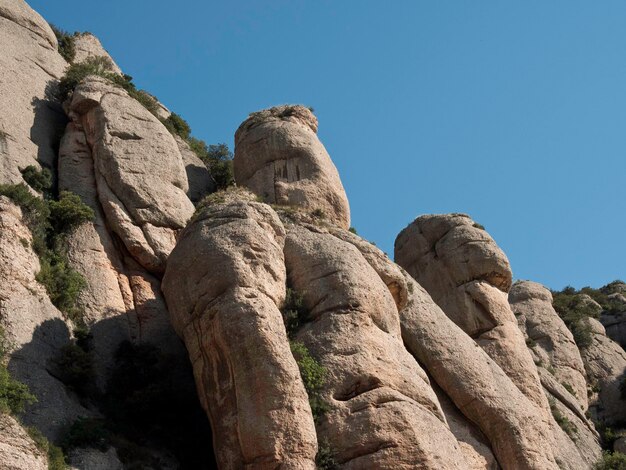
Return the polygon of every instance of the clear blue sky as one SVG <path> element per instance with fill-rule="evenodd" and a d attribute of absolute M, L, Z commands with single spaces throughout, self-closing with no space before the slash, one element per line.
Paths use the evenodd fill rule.
<path fill-rule="evenodd" d="M 30 0 L 30 4 L 48 20 L 67 30 L 88 30 L 97 35 L 125 72 L 135 77 L 135 82 L 189 121 L 196 136 L 210 143 L 226 142 L 232 147 L 233 133 L 249 112 L 281 103 L 302 103 L 314 107 L 320 121 L 319 134 L 338 168 L 351 203 L 353 226 L 392 256 L 395 235 L 418 215 L 427 213 L 466 212 L 483 224 L 509 257 L 516 278 L 537 280 L 552 288 L 591 285 L 597 287 L 626 274 L 626 2 L 614 0 L 592 1 L 424 1 L 322 0 L 246 1 Z"/>

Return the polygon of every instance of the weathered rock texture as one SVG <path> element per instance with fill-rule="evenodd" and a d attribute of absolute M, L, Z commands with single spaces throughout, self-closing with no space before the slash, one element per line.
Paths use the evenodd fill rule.
<path fill-rule="evenodd" d="M 609 425 L 626 421 L 626 407 L 621 397 L 620 384 L 626 375 L 626 352 L 616 343 L 606 336 L 604 328 L 600 322 L 592 318 L 587 318 L 591 330 L 592 342 L 588 347 L 581 349 L 581 355 L 584 362 L 588 380 L 593 389 L 599 390 L 596 396 L 592 397 L 589 408 L 592 414 L 599 422 Z"/>
<path fill-rule="evenodd" d="M 552 295 L 549 290 L 537 283 L 529 281 L 517 281 L 512 287 L 509 293 L 509 300 L 517 318 L 519 326 L 526 338 L 526 343 L 537 365 L 542 386 L 551 404 L 551 412 L 567 419 L 565 426 L 572 428 L 569 435 L 553 420 L 552 426 L 557 448 L 561 449 L 560 459 L 568 464 L 569 468 L 575 468 L 582 463 L 587 467 L 592 466 L 601 455 L 599 436 L 594 426 L 584 414 L 588 406 L 586 374 L 578 348 L 571 333 L 552 306 Z"/>
<path fill-rule="evenodd" d="M 0 111 L 0 183 L 18 183 L 22 181 L 21 170 L 30 165 L 53 169 L 56 156 L 56 146 L 66 120 L 60 105 L 52 100 L 56 81 L 62 76 L 67 65 L 57 51 L 57 39 L 47 23 L 22 0 L 0 0 Z"/>
<path fill-rule="evenodd" d="M 587 409 L 587 386 L 583 362 L 573 337 L 563 321 L 557 314 L 552 305 L 552 296 L 549 290 L 537 283 L 529 281 L 519 281 L 514 284 L 509 293 L 509 301 L 516 316 L 521 329 L 525 334 L 535 361 L 539 366 L 551 371 L 554 377 L 558 383 L 567 385 L 573 389 L 578 413 Z"/>
<path fill-rule="evenodd" d="M 337 171 L 324 147 L 317 137 L 318 120 L 309 109 L 303 106 L 279 106 L 251 114 L 241 125 L 235 135 L 235 153 L 234 168 L 237 184 L 248 188 L 263 199 L 266 203 L 300 206 L 310 211 L 316 211 L 340 227 L 347 229 L 351 223 L 348 201 Z"/>
<path fill-rule="evenodd" d="M 43 287 L 34 278 L 40 268 L 39 260 L 30 247 L 32 239 L 30 232 L 23 222 L 21 210 L 4 197 L 0 196 L 0 320 L 11 348 L 8 368 L 17 379 L 27 384 L 38 401 L 29 407 L 22 420 L 27 424 L 35 426 L 51 439 L 59 438 L 66 425 L 81 415 L 87 416 L 91 414 L 78 403 L 73 395 L 52 375 L 47 366 L 56 356 L 60 348 L 69 342 L 71 328 L 61 314 L 51 303 Z"/>
<path fill-rule="evenodd" d="M 626 350 L 626 283 L 620 281 L 616 281 L 608 285 L 615 291 L 607 295 L 612 303 L 613 307 L 612 311 L 603 312 L 599 320 L 605 328 L 607 336 L 622 346 Z"/>
<path fill-rule="evenodd" d="M 488 439 L 500 465 L 504 468 L 527 469 L 554 469 L 558 468 L 552 444 L 553 439 L 548 421 L 540 408 L 523 394 L 497 363 L 443 313 L 424 289 L 407 274 L 406 279 L 410 295 L 406 307 L 400 311 L 403 338 L 407 348 L 427 369 L 440 388 L 447 394 L 464 416 L 476 424 Z"/>
<path fill-rule="evenodd" d="M 111 69 L 113 72 L 121 75 L 122 71 L 102 45 L 97 37 L 90 33 L 86 32 L 87 33 L 76 33 L 73 38 L 75 51 L 75 55 L 73 61 L 75 63 L 80 63 L 90 58 L 99 57 L 106 57 L 110 62 Z"/>
<path fill-rule="evenodd" d="M 258 468 L 313 469 L 317 445 L 312 417 L 305 390 L 289 346 L 279 307 L 284 300 L 286 275 L 282 252 L 286 232 L 279 219 L 269 206 L 244 199 L 238 202 L 210 207 L 201 212 L 183 232 L 169 260 L 163 286 L 176 330 L 186 343 L 194 369 L 199 395 L 212 423 L 217 462 L 223 469 Z"/>
<path fill-rule="evenodd" d="M 47 457 L 35 444 L 26 432 L 15 419 L 7 415 L 0 414 L 0 470 L 48 470 Z"/>
<path fill-rule="evenodd" d="M 85 135 L 85 141 L 92 155 L 98 198 L 110 228 L 120 239 L 130 254 L 144 267 L 150 271 L 158 273 L 163 272 L 165 260 L 174 247 L 176 232 L 184 226 L 195 208 L 186 195 L 188 184 L 182 157 L 174 139 L 159 120 L 121 89 L 100 78 L 92 77 L 82 83 L 74 92 L 69 105 L 69 113 L 73 126 L 69 131 L 82 130 Z"/>
<path fill-rule="evenodd" d="M 322 364 L 329 373 L 321 394 L 330 407 L 318 423 L 318 437 L 331 443 L 337 460 L 345 469 L 386 468 L 467 468 L 464 454 L 448 426 L 436 396 L 425 373 L 403 346 L 396 302 L 385 282 L 355 244 L 311 226 L 296 225 L 289 225 L 285 249 L 285 259 L 290 287 L 303 294 L 304 303 L 309 311 L 309 321 L 302 326 L 296 336 Z M 384 266 L 377 259 L 379 267 L 386 267 L 387 280 L 392 274 L 393 266 Z"/>
<path fill-rule="evenodd" d="M 174 136 L 181 154 L 185 168 L 189 188 L 187 192 L 187 196 L 192 202 L 197 203 L 205 196 L 216 191 L 216 185 L 207 168 L 203 161 L 196 155 L 185 141 L 178 136 Z"/>
<path fill-rule="evenodd" d="M 395 260 L 403 267 L 424 287 L 447 315 L 480 345 L 530 399 L 541 408 L 548 410 L 548 403 L 542 391 L 537 371 L 507 300 L 507 293 L 511 285 L 512 276 L 508 260 L 489 234 L 464 214 L 421 216 L 398 235 L 395 245 Z"/>

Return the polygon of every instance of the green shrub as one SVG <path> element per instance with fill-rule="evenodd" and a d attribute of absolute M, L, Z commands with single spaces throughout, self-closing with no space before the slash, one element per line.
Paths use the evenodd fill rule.
<path fill-rule="evenodd" d="M 605 449 L 610 450 L 613 448 L 615 441 L 621 437 L 626 435 L 626 430 L 616 430 L 611 427 L 605 426 L 598 426 L 598 430 L 600 434 L 602 447 Z"/>
<path fill-rule="evenodd" d="M 76 34 L 72 35 L 66 32 L 52 24 L 50 26 L 55 35 L 57 39 L 58 45 L 58 52 L 66 61 L 71 63 L 74 60 L 76 51 L 75 48 L 75 40 Z"/>
<path fill-rule="evenodd" d="M 485 230 L 485 227 L 481 224 L 474 222 L 473 225 L 473 227 L 477 228 L 481 230 Z"/>
<path fill-rule="evenodd" d="M 0 365 L 0 412 L 5 413 L 10 413 L 14 415 L 21 414 L 24 410 L 26 405 L 36 402 L 35 396 L 30 393 L 28 387 L 24 384 L 14 379 L 10 374 L 5 365 Z"/>
<path fill-rule="evenodd" d="M 52 229 L 57 235 L 63 233 L 68 233 L 82 224 L 95 219 L 95 214 L 92 208 L 82 202 L 81 198 L 77 195 L 67 191 L 62 191 L 59 196 L 59 201 L 50 200 L 49 204 L 50 210 L 50 218 Z"/>
<path fill-rule="evenodd" d="M 50 190 L 52 186 L 52 175 L 51 171 L 46 168 L 42 168 L 42 171 L 38 170 L 35 166 L 29 165 L 21 171 L 24 181 L 36 191 L 40 192 L 44 192 Z"/>
<path fill-rule="evenodd" d="M 6 356 L 9 347 L 4 329 L 0 325 L 0 413 L 10 413 L 14 415 L 22 413 L 27 405 L 36 402 L 36 397 L 30 393 L 28 387 L 24 384 L 14 379 L 10 374 L 6 366 Z"/>
<path fill-rule="evenodd" d="M 590 288 L 585 288 L 578 292 L 570 286 L 559 292 L 552 292 L 553 298 L 553 305 L 556 311 L 563 320 L 571 332 L 577 345 L 581 348 L 587 348 L 592 342 L 591 328 L 586 318 L 598 318 L 601 312 L 579 294 L 591 292 Z"/>
<path fill-rule="evenodd" d="M 573 396 L 576 397 L 577 395 L 575 391 L 572 386 L 568 383 L 563 382 L 562 384 L 565 389 Z"/>
<path fill-rule="evenodd" d="M 169 117 L 162 121 L 165 126 L 173 135 L 177 135 L 187 142 L 190 136 L 191 129 L 189 125 L 182 117 L 175 113 L 171 113 Z"/>
<path fill-rule="evenodd" d="M 94 75 L 102 77 L 109 80 L 114 83 L 124 79 L 113 72 L 114 67 L 112 61 L 107 57 L 99 57 L 91 57 L 80 63 L 70 65 L 65 74 L 59 82 L 59 96 L 61 101 L 65 101 L 70 94 L 87 76 Z"/>
<path fill-rule="evenodd" d="M 307 309 L 305 308 L 304 303 L 303 295 L 291 288 L 287 288 L 286 293 L 286 298 L 281 311 L 288 336 L 292 337 L 300 326 L 303 323 L 307 321 L 309 313 Z"/>
<path fill-rule="evenodd" d="M 26 429 L 29 435 L 39 449 L 48 455 L 48 470 L 66 470 L 68 467 L 62 450 L 58 447 L 49 442 L 47 438 L 35 427 L 27 427 Z"/>
<path fill-rule="evenodd" d="M 325 412 L 329 410 L 329 406 L 322 398 L 320 394 L 322 388 L 326 380 L 326 369 L 316 360 L 311 355 L 309 351 L 303 343 L 295 341 L 290 341 L 291 351 L 299 368 L 302 380 L 308 395 L 313 417 L 316 422 L 322 417 Z"/>
<path fill-rule="evenodd" d="M 352 234 L 358 235 L 358 233 L 356 229 L 356 228 L 351 226 L 349 229 L 349 232 L 354 233 Z"/>
<path fill-rule="evenodd" d="M 574 424 L 565 416 L 561 413 L 556 404 L 554 399 L 550 398 L 549 403 L 552 414 L 554 418 L 557 423 L 568 436 L 573 439 L 578 431 Z"/>
<path fill-rule="evenodd" d="M 95 375 L 93 363 L 93 355 L 90 349 L 83 343 L 79 345 L 77 339 L 63 346 L 53 360 L 55 374 L 59 380 L 82 396 L 93 396 L 95 388 L 94 381 Z"/>
<path fill-rule="evenodd" d="M 159 107 L 156 98 L 145 91 L 137 89 L 132 81 L 132 77 L 128 75 L 119 75 L 113 71 L 114 67 L 112 61 L 107 57 L 91 57 L 80 63 L 73 64 L 68 68 L 65 75 L 61 79 L 59 83 L 59 97 L 61 101 L 65 101 L 73 90 L 88 76 L 93 75 L 101 77 L 111 82 L 112 84 L 122 88 L 133 98 L 141 104 L 156 117 Z"/>
<path fill-rule="evenodd" d="M 81 320 L 81 312 L 76 306 L 78 298 L 80 294 L 87 284 L 85 278 L 75 270 L 69 266 L 66 256 L 58 252 L 54 252 L 50 251 L 44 256 L 40 258 L 41 269 L 36 276 L 36 280 L 45 287 L 51 302 L 61 311 L 74 321 L 80 324 Z"/>
<path fill-rule="evenodd" d="M 207 146 L 205 142 L 191 137 L 189 143 L 192 149 L 205 163 L 210 173 L 216 184 L 217 189 L 223 189 L 234 184 L 233 155 L 225 143 L 214 144 Z"/>
<path fill-rule="evenodd" d="M 48 219 L 50 212 L 46 201 L 32 194 L 26 185 L 21 183 L 17 185 L 0 185 L 0 195 L 4 195 L 10 199 L 22 209 L 24 221 L 32 233 L 33 239 L 33 247 L 37 253 L 41 255 L 46 249 L 46 235 L 49 225 Z"/>
<path fill-rule="evenodd" d="M 111 433 L 106 427 L 104 419 L 80 417 L 71 425 L 63 439 L 62 447 L 65 452 L 75 448 L 83 448 L 90 447 L 105 452 L 110 446 Z"/>
<path fill-rule="evenodd" d="M 318 450 L 315 463 L 318 470 L 337 470 L 340 468 L 337 462 L 334 457 L 334 455 L 327 439 L 325 439 L 318 443 Z"/>
<path fill-rule="evenodd" d="M 612 452 L 604 451 L 602 457 L 594 466 L 594 470 L 626 470 L 626 455 L 618 452 Z"/>
<path fill-rule="evenodd" d="M 179 356 L 165 354 L 155 346 L 148 344 L 135 345 L 129 342 L 123 342 L 115 353 L 115 366 L 106 385 L 106 392 L 102 399 L 100 408 L 107 418 L 108 428 L 114 435 L 114 445 L 119 449 L 118 442 L 126 442 L 119 458 L 128 466 L 135 463 L 139 469 L 142 462 L 150 469 L 149 458 L 141 446 L 133 445 L 129 441 L 155 446 L 172 452 L 181 464 L 181 468 L 215 468 L 211 465 L 213 457 L 211 447 L 206 444 L 210 442 L 211 430 L 207 418 L 199 403 L 190 364 Z"/>
<path fill-rule="evenodd" d="M 530 338 L 527 338 L 525 342 L 526 342 L 527 347 L 532 348 L 533 348 L 537 346 L 537 344 L 535 340 L 529 337 Z"/>

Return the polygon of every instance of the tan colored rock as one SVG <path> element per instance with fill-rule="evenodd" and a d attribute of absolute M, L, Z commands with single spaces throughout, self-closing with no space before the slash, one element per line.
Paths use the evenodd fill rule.
<path fill-rule="evenodd" d="M 626 350 L 626 283 L 620 281 L 616 281 L 606 286 L 602 290 L 609 288 L 614 292 L 607 295 L 614 307 L 612 311 L 602 312 L 600 321 L 605 328 L 607 336 L 617 343 Z"/>
<path fill-rule="evenodd" d="M 587 386 L 584 365 L 577 346 L 571 333 L 552 306 L 553 299 L 549 290 L 537 283 L 529 281 L 518 281 L 513 285 L 509 294 L 509 302 L 527 338 L 527 342 L 536 356 L 536 360 L 540 365 L 553 371 L 556 381 L 571 386 L 575 394 L 574 396 L 579 405 L 576 406 L 578 412 L 586 410 L 588 406 L 587 395 Z"/>
<path fill-rule="evenodd" d="M 588 318 L 587 321 L 590 327 L 592 338 L 591 344 L 587 347 L 580 350 L 587 374 L 588 381 L 594 389 L 599 390 L 596 396 L 592 397 L 589 404 L 590 411 L 596 420 L 609 426 L 614 423 L 626 420 L 626 406 L 621 398 L 620 383 L 626 373 L 626 352 L 616 343 L 606 336 L 604 328 L 600 322 L 592 318 Z"/>
<path fill-rule="evenodd" d="M 466 215 L 460 214 L 422 216 L 418 218 L 398 235 L 395 245 L 395 258 L 397 263 L 408 271 L 428 292 L 445 313 L 483 348 L 513 381 L 523 393 L 548 414 L 548 403 L 542 390 L 537 371 L 526 345 L 524 337 L 509 306 L 506 293 L 510 287 L 512 276 L 508 260 L 487 232 Z"/>
<path fill-rule="evenodd" d="M 86 32 L 87 33 L 78 33 L 74 35 L 75 56 L 73 62 L 76 63 L 80 63 L 90 58 L 99 57 L 105 57 L 111 62 L 111 71 L 117 74 L 121 75 L 122 71 L 102 45 L 97 37 L 90 33 Z"/>
<path fill-rule="evenodd" d="M 185 168 L 189 188 L 187 192 L 187 196 L 192 202 L 196 203 L 209 194 L 215 192 L 216 185 L 207 168 L 203 161 L 192 151 L 187 143 L 178 136 L 174 136 L 181 154 Z"/>
<path fill-rule="evenodd" d="M 159 345 L 160 349 L 184 354 L 169 322 L 169 315 L 160 291 L 160 283 L 125 254 L 124 246 L 111 236 L 100 203 L 95 178 L 95 170 L 91 150 L 86 141 L 84 132 L 74 123 L 69 123 L 60 146 L 58 169 L 60 190 L 69 190 L 79 195 L 83 201 L 94 210 L 95 220 L 82 225 L 67 236 L 67 249 L 70 265 L 85 277 L 87 287 L 81 292 L 78 303 L 85 321 L 92 329 L 96 375 L 100 387 L 104 387 L 109 370 L 114 364 L 114 356 L 118 347 L 123 341 L 148 342 Z"/>
<path fill-rule="evenodd" d="M 284 300 L 286 275 L 282 252 L 285 234 L 282 224 L 269 206 L 249 201 L 255 198 L 251 196 L 238 202 L 207 206 L 181 234 L 177 245 L 168 261 L 163 286 L 175 329 L 184 340 L 190 356 L 201 402 L 211 421 L 218 464 L 222 469 L 256 468 L 313 469 L 317 444 L 311 411 L 297 365 L 291 353 L 279 307 Z"/>
<path fill-rule="evenodd" d="M 549 422 L 545 415 L 511 380 L 486 352 L 453 323 L 433 301 L 425 290 L 406 274 L 409 296 L 408 304 L 400 313 L 403 340 L 407 348 L 424 366 L 441 389 L 446 393 L 463 415 L 477 425 L 487 438 L 494 453 L 502 468 L 527 469 L 558 469 L 553 448 L 554 440 Z"/>
<path fill-rule="evenodd" d="M 289 225 L 285 248 L 285 259 L 290 286 L 302 295 L 310 320 L 303 325 L 295 336 L 327 370 L 328 376 L 321 395 L 331 408 L 321 418 L 318 425 L 318 437 L 329 442 L 336 459 L 345 468 L 414 468 L 417 461 L 424 468 L 442 469 L 467 468 L 464 455 L 449 428 L 437 399 L 424 372 L 403 347 L 396 304 L 387 286 L 357 248 L 351 244 L 311 226 Z"/>
<path fill-rule="evenodd" d="M 11 346 L 8 367 L 13 376 L 27 385 L 38 401 L 28 407 L 22 418 L 25 424 L 37 427 L 50 439 L 54 440 L 60 437 L 67 424 L 72 422 L 79 416 L 91 416 L 90 412 L 81 406 L 72 394 L 67 391 L 62 383 L 50 373 L 48 365 L 57 355 L 61 347 L 69 342 L 71 327 L 60 312 L 52 305 L 44 288 L 34 279 L 40 268 L 38 259 L 30 247 L 32 239 L 29 229 L 23 223 L 20 209 L 4 197 L 0 197 L 0 322 Z"/>
<path fill-rule="evenodd" d="M 239 127 L 235 135 L 234 173 L 237 184 L 248 188 L 268 203 L 283 205 L 299 206 L 310 212 L 318 211 L 329 221 L 345 229 L 350 226 L 350 214 L 348 201 L 337 171 L 324 147 L 317 137 L 317 119 L 309 109 L 303 106 L 294 106 L 284 105 L 253 113 Z"/>
<path fill-rule="evenodd" d="M 94 171 L 98 197 L 110 229 L 120 237 L 125 247 L 140 264 L 151 272 L 163 272 L 165 260 L 174 246 L 177 231 L 183 227 L 195 209 L 186 195 L 188 185 L 182 157 L 174 140 L 162 123 L 125 92 L 101 78 L 90 77 L 75 89 L 69 106 L 70 116 L 76 128 L 83 131 L 94 161 Z"/>
<path fill-rule="evenodd" d="M 57 80 L 62 76 L 67 65 L 57 51 L 57 41 L 48 24 L 22 0 L 0 0 L 0 87 L 0 184 L 15 184 L 23 181 L 20 171 L 30 165 L 53 168 L 56 157 L 55 148 L 66 121 L 63 111 L 52 99 Z"/>
<path fill-rule="evenodd" d="M 48 470 L 47 457 L 35 444 L 28 434 L 16 420 L 10 416 L 5 414 L 0 414 L 0 470 Z"/>

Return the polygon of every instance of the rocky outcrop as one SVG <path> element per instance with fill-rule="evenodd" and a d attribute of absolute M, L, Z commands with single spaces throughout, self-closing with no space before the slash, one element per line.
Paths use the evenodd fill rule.
<path fill-rule="evenodd" d="M 395 246 L 395 258 L 397 263 L 408 271 L 428 292 L 445 313 L 483 348 L 513 381 L 522 392 L 547 413 L 548 403 L 543 393 L 537 371 L 507 299 L 512 277 L 508 259 L 485 230 L 464 214 L 422 216 L 418 218 L 397 236 Z"/>
<path fill-rule="evenodd" d="M 39 260 L 30 247 L 32 240 L 30 232 L 23 222 L 21 210 L 7 199 L 0 196 L 0 320 L 11 348 L 8 367 L 13 376 L 26 384 L 37 398 L 37 402 L 30 406 L 22 419 L 26 424 L 36 427 L 52 440 L 59 438 L 66 425 L 81 415 L 88 417 L 91 413 L 80 405 L 75 398 L 49 370 L 48 366 L 58 354 L 59 349 L 69 342 L 71 328 L 62 315 L 51 303 L 44 288 L 34 279 L 40 268 Z"/>
<path fill-rule="evenodd" d="M 194 209 L 193 205 L 186 195 L 188 184 L 182 157 L 174 139 L 159 120 L 121 89 L 100 78 L 92 77 L 82 83 L 74 92 L 68 107 L 74 129 L 82 130 L 93 159 L 94 172 L 98 198 L 111 231 L 117 235 L 133 258 L 148 271 L 159 273 L 163 272 L 165 260 L 175 245 L 176 232 L 185 226 Z"/>
<path fill-rule="evenodd" d="M 304 304 L 308 311 L 308 321 L 302 325 L 295 338 L 303 343 L 327 370 L 328 376 L 321 395 L 331 408 L 320 418 L 317 428 L 319 439 L 330 442 L 336 459 L 345 468 L 413 468 L 417 462 L 424 468 L 468 468 L 463 453 L 450 429 L 426 374 L 406 350 L 402 342 L 397 306 L 386 284 L 359 250 L 352 244 L 312 226 L 288 225 L 285 246 L 285 259 L 289 284 L 296 291 L 302 293 Z"/>
<path fill-rule="evenodd" d="M 620 345 L 624 349 L 626 349 L 626 283 L 619 281 L 614 281 L 600 290 L 608 290 L 607 297 L 612 307 L 609 311 L 603 311 L 599 320 L 605 328 L 607 336 Z"/>
<path fill-rule="evenodd" d="M 429 372 L 440 388 L 447 394 L 464 416 L 476 424 L 488 439 L 498 461 L 503 468 L 530 469 L 558 469 L 552 444 L 553 440 L 550 427 L 544 413 L 527 397 L 520 390 L 494 360 L 443 313 L 424 289 L 406 274 L 409 296 L 407 306 L 400 311 L 403 338 L 407 348 Z"/>
<path fill-rule="evenodd" d="M 185 168 L 189 188 L 187 192 L 188 198 L 195 203 L 199 202 L 203 197 L 216 191 L 216 185 L 207 168 L 204 163 L 189 146 L 185 141 L 178 136 L 174 136 L 181 154 Z"/>
<path fill-rule="evenodd" d="M 52 169 L 56 158 L 56 145 L 67 120 L 60 106 L 53 99 L 56 81 L 62 76 L 67 65 L 57 51 L 57 42 L 54 34 L 47 23 L 22 0 L 0 0 L 0 43 L 2 50 L 0 57 L 0 137 L 0 183 L 17 183 L 22 182 L 21 170 L 30 165 Z"/>
<path fill-rule="evenodd" d="M 254 202 L 251 195 L 231 204 L 224 203 L 206 207 L 181 234 L 179 241 L 168 262 L 163 287 L 176 331 L 184 340 L 190 355 L 201 401 L 211 421 L 218 464 L 222 469 L 260 468 L 313 469 L 317 444 L 311 411 L 295 360 L 291 354 L 279 307 L 285 298 L 286 273 L 282 254 L 285 232 L 281 222 L 269 206 Z"/>
<path fill-rule="evenodd" d="M 324 147 L 317 137 L 318 120 L 309 109 L 303 106 L 286 106 L 276 107 L 253 113 L 241 124 L 235 135 L 235 153 L 234 168 L 237 184 L 248 188 L 268 203 L 303 207 L 308 211 L 317 213 L 334 224 L 346 229 L 350 226 L 350 215 L 348 201 L 337 171 Z"/>
<path fill-rule="evenodd" d="M 97 37 L 90 33 L 86 32 L 87 33 L 76 33 L 73 37 L 73 39 L 75 54 L 73 61 L 75 63 L 80 63 L 90 58 L 99 57 L 106 57 L 110 62 L 110 67 L 112 72 L 121 75 L 122 71 L 102 45 Z"/>
<path fill-rule="evenodd" d="M 557 382 L 572 390 L 575 401 L 579 402 L 576 407 L 578 412 L 586 410 L 588 406 L 587 399 L 587 386 L 584 365 L 577 346 L 571 333 L 552 306 L 552 296 L 549 290 L 537 283 L 529 281 L 518 281 L 513 285 L 509 294 L 509 301 L 521 328 L 527 338 L 527 342 L 537 364 L 541 367 L 552 372 Z"/>
<path fill-rule="evenodd" d="M 13 418 L 8 415 L 0 414 L 0 470 L 48 470 L 47 457 L 36 445 L 19 423 Z"/>
<path fill-rule="evenodd" d="M 592 397 L 589 404 L 589 408 L 596 421 L 608 425 L 626 421 L 626 407 L 621 396 L 620 385 L 626 376 L 626 352 L 616 343 L 606 336 L 604 328 L 600 322 L 592 318 L 587 318 L 587 322 L 591 331 L 592 341 L 590 345 L 581 349 L 581 355 L 584 362 L 588 380 L 593 390 L 598 392 Z"/>
<path fill-rule="evenodd" d="M 97 325 L 92 331 L 98 379 L 101 383 L 107 376 L 107 371 L 113 364 L 115 352 L 120 343 L 126 340 L 135 341 L 148 341 L 159 345 L 162 350 L 175 351 L 180 348 L 169 323 L 169 316 L 160 292 L 160 283 L 129 256 L 122 242 L 111 232 L 101 205 L 96 182 L 97 173 L 91 149 L 81 128 L 73 122 L 68 124 L 65 134 L 61 142 L 58 167 L 59 179 L 59 189 L 73 191 L 94 210 L 95 220 L 82 225 L 67 236 L 67 246 L 68 258 L 72 267 L 82 274 L 87 282 L 79 298 L 79 304 L 85 323 L 90 326 Z"/>

